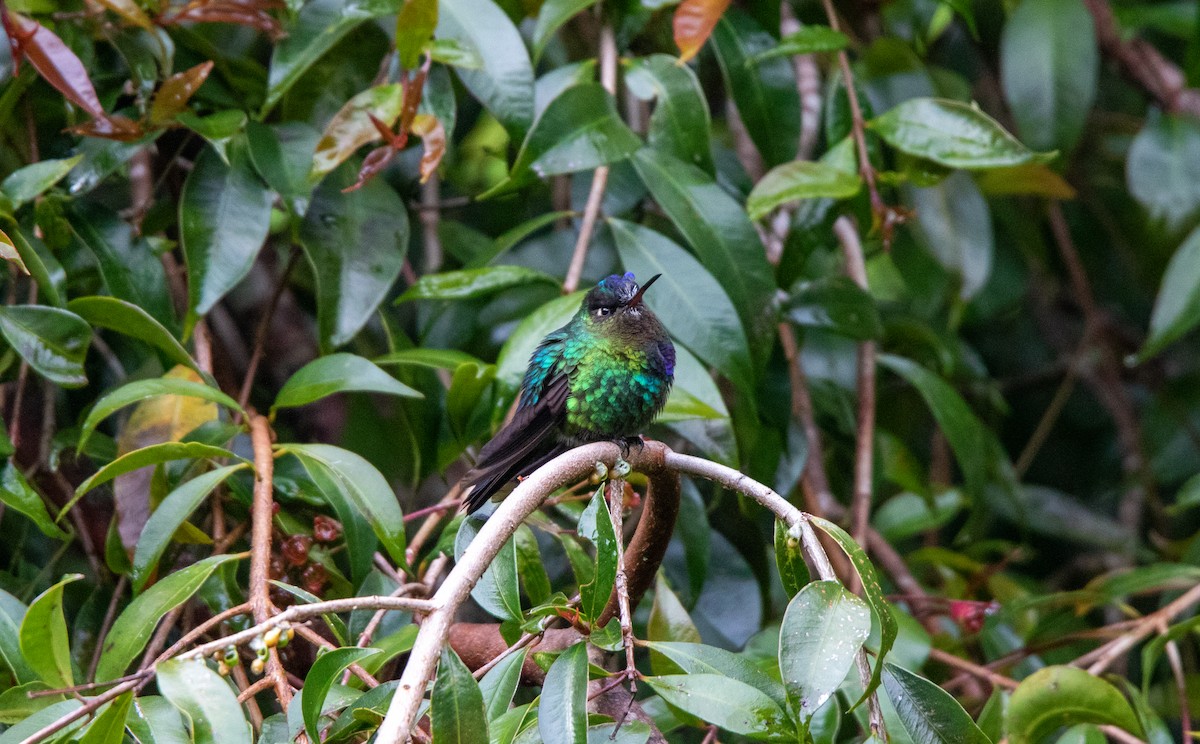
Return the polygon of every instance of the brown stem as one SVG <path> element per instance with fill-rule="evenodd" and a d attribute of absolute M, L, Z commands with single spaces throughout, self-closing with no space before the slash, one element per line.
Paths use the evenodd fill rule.
<path fill-rule="evenodd" d="M 270 580 L 269 565 L 272 544 L 273 496 L 273 466 L 272 433 L 267 419 L 252 410 L 248 413 L 254 456 L 255 478 L 251 516 L 251 552 L 248 597 L 252 615 L 256 624 L 265 622 L 275 612 L 269 597 Z M 292 696 L 292 690 L 278 656 L 277 648 L 271 647 L 268 652 L 266 675 L 273 680 L 277 696 L 285 712 Z"/>
<path fill-rule="evenodd" d="M 106 638 L 115 618 L 121 598 L 128 584 L 128 577 L 122 573 L 115 587 L 100 628 L 96 638 L 96 646 L 89 664 L 87 675 L 88 681 L 94 681 L 96 671 Z"/>
<path fill-rule="evenodd" d="M 284 270 L 277 280 L 271 296 L 256 329 L 253 350 L 248 364 L 239 395 L 239 403 L 243 408 L 247 405 L 258 367 L 264 354 L 265 344 L 272 320 L 283 292 L 286 288 L 288 279 L 297 262 L 300 255 L 299 248 L 293 247 Z"/>

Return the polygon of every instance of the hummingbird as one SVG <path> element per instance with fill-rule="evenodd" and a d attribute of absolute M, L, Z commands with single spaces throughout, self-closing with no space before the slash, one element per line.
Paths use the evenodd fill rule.
<path fill-rule="evenodd" d="M 566 325 L 548 334 L 533 351 L 523 380 L 515 416 L 480 451 L 476 466 L 463 477 L 463 511 L 475 512 L 512 479 L 527 475 L 566 450 L 590 442 L 617 441 L 626 453 L 632 444 L 641 444 L 640 433 L 665 405 L 673 379 L 676 355 L 674 345 L 660 320 L 643 303 L 643 294 L 662 274 L 655 275 L 640 287 L 632 273 L 606 276 L 587 292 L 576 315 Z"/>

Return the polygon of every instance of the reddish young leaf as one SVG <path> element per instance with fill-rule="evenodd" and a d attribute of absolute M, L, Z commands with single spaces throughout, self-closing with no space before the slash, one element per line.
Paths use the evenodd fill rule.
<path fill-rule="evenodd" d="M 30 62 L 42 77 L 74 104 L 91 116 L 99 118 L 106 115 L 99 101 L 93 85 L 81 61 L 56 34 L 32 19 L 8 11 L 5 25 L 14 48 L 14 58 L 21 55 Z"/>
<path fill-rule="evenodd" d="M 150 108 L 149 117 L 150 123 L 154 125 L 163 125 L 173 120 L 175 116 L 186 109 L 187 103 L 207 78 L 213 68 L 214 63 L 210 60 L 172 76 L 164 81 L 155 95 Z"/>
<path fill-rule="evenodd" d="M 730 4 L 730 0 L 684 0 L 676 9 L 673 19 L 674 39 L 680 50 L 680 65 L 691 59 L 698 53 L 713 31 L 717 23 Z"/>
<path fill-rule="evenodd" d="M 440 121 L 434 116 L 427 114 L 418 114 L 413 121 L 411 129 L 412 133 L 422 138 L 424 148 L 424 152 L 420 165 L 421 183 L 425 183 L 438 167 L 445 153 L 446 145 L 446 134 Z"/>
<path fill-rule="evenodd" d="M 211 23 L 227 23 L 255 28 L 269 35 L 273 40 L 281 38 L 284 34 L 282 24 L 268 11 L 287 7 L 279 0 L 193 0 L 178 12 L 171 16 L 160 19 L 160 23 L 168 25 L 186 22 Z"/>
<path fill-rule="evenodd" d="M 343 189 L 343 193 L 353 192 L 361 188 L 372 178 L 384 169 L 390 163 L 398 149 L 395 145 L 395 139 L 393 141 L 374 149 L 366 156 L 358 174 L 356 182 L 350 186 Z"/>
<path fill-rule="evenodd" d="M 30 273 L 14 244 L 7 234 L 0 230 L 0 258 L 10 262 L 26 275 Z"/>
<path fill-rule="evenodd" d="M 149 31 L 153 31 L 153 23 L 140 6 L 133 0 L 97 0 L 99 4 L 109 9 L 125 20 L 134 25 Z"/>

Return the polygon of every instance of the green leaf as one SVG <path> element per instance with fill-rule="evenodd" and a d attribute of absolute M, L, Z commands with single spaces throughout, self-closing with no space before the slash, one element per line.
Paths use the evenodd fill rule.
<path fill-rule="evenodd" d="M 400 680 L 392 680 L 382 683 L 377 687 L 368 690 L 346 707 L 331 726 L 326 730 L 324 742 L 328 744 L 338 744 L 348 741 L 353 741 L 352 736 L 365 728 L 377 726 L 386 713 Z"/>
<path fill-rule="evenodd" d="M 270 64 L 267 94 L 262 114 L 270 111 L 310 67 L 348 33 L 366 20 L 396 12 L 396 4 L 385 0 L 314 0 L 304 4 L 290 27 L 286 28 L 287 35 L 274 46 Z"/>
<path fill-rule="evenodd" d="M 548 671 L 542 689 L 541 700 L 538 711 L 538 731 L 543 741 L 559 744 L 587 744 L 587 701 L 588 667 L 587 643 L 581 642 L 573 645 L 560 654 Z"/>
<path fill-rule="evenodd" d="M 588 539 L 596 549 L 595 568 L 592 581 L 579 587 L 581 602 L 579 608 L 580 613 L 590 624 L 598 618 L 607 604 L 615 586 L 617 569 L 617 539 L 606 500 L 606 487 L 600 487 L 580 517 L 578 528 L 579 535 Z"/>
<path fill-rule="evenodd" d="M 884 687 L 905 728 L 916 744 L 991 744 L 991 740 L 987 737 L 955 699 L 933 682 L 893 664 L 886 664 L 883 679 Z"/>
<path fill-rule="evenodd" d="M 47 726 L 76 711 L 84 705 L 80 701 L 72 699 L 62 701 L 46 707 L 0 734 L 0 744 L 20 744 Z M 78 729 L 86 722 L 86 718 L 81 717 L 59 731 L 59 735 L 68 735 Z"/>
<path fill-rule="evenodd" d="M 64 513 L 89 491 L 122 475 L 144 467 L 182 459 L 197 460 L 203 458 L 213 459 L 236 458 L 236 454 L 226 449 L 198 442 L 165 442 L 137 449 L 127 453 L 107 464 L 78 486 L 74 495 L 61 512 Z"/>
<path fill-rule="evenodd" d="M 741 317 L 756 365 L 763 363 L 776 333 L 774 304 L 775 282 L 761 242 L 744 209 L 705 173 L 653 148 L 643 148 L 632 158 L 636 169 L 653 196 L 695 252 L 706 269 L 722 284 Z"/>
<path fill-rule="evenodd" d="M 83 366 L 92 333 L 86 322 L 74 313 L 62 309 L 38 305 L 0 306 L 0 332 L 16 352 L 40 375 L 55 384 L 71 388 L 80 387 L 88 383 Z"/>
<path fill-rule="evenodd" d="M 782 204 L 803 199 L 821 198 L 844 199 L 855 196 L 862 188 L 861 176 L 821 162 L 807 161 L 793 161 L 774 167 L 757 183 L 747 199 L 746 208 L 751 219 L 760 219 Z"/>
<path fill-rule="evenodd" d="M 229 147 L 232 138 L 243 131 L 249 121 L 245 112 L 238 110 L 223 110 L 202 118 L 190 112 L 183 112 L 176 115 L 174 119 L 203 137 L 210 145 L 213 152 L 226 164 L 230 164 Z"/>
<path fill-rule="evenodd" d="M 132 576 L 135 589 L 141 590 L 154 573 L 160 557 L 178 530 L 209 493 L 236 471 L 249 467 L 246 462 L 220 468 L 198 476 L 178 486 L 165 497 L 148 519 L 138 540 L 132 564 Z"/>
<path fill-rule="evenodd" d="M 748 343 L 733 303 L 717 281 L 693 256 L 660 233 L 632 222 L 609 220 L 622 265 L 645 281 L 655 274 L 663 275 L 645 295 L 645 303 L 660 319 L 675 340 L 686 346 L 701 359 L 714 366 L 745 392 L 751 389 L 753 376 Z"/>
<path fill-rule="evenodd" d="M 342 525 L 344 541 L 348 554 L 354 584 L 358 584 L 370 573 L 374 554 L 378 547 L 378 541 L 373 527 L 366 514 L 358 507 L 354 498 L 347 492 L 348 486 L 344 481 L 336 476 L 332 470 L 321 462 L 310 458 L 297 457 L 316 490 L 333 509 Z M 327 622 L 334 620 L 341 622 L 336 616 L 324 616 Z M 315 596 L 306 601 L 320 601 Z"/>
<path fill-rule="evenodd" d="M 331 688 L 349 666 L 363 659 L 380 653 L 379 649 L 369 648 L 337 648 L 329 651 L 319 656 L 306 675 L 301 704 L 305 731 L 310 741 L 317 742 L 322 740 L 320 733 L 320 716 Z"/>
<path fill-rule="evenodd" d="M 486 611 L 502 621 L 520 620 L 522 616 L 518 578 L 517 556 L 514 541 L 511 537 L 502 547 L 471 592 L 472 598 Z M 480 529 L 481 521 L 469 518 L 461 523 L 455 541 L 455 552 L 456 560 L 461 557 Z"/>
<path fill-rule="evenodd" d="M 189 311 L 193 316 L 203 316 L 248 274 L 268 234 L 272 196 L 255 174 L 243 149 L 235 148 L 228 166 L 211 148 L 205 148 L 185 182 L 179 201 L 180 237 L 188 269 Z"/>
<path fill-rule="evenodd" d="M 540 283 L 558 284 L 558 280 L 540 271 L 521 266 L 500 265 L 423 275 L 397 299 L 397 303 L 415 300 L 466 300 L 489 296 L 514 287 Z"/>
<path fill-rule="evenodd" d="M 132 692 L 127 692 L 108 704 L 103 711 L 88 727 L 79 741 L 79 744 L 123 744 L 126 724 L 131 710 L 134 696 Z"/>
<path fill-rule="evenodd" d="M 482 62 L 479 70 L 456 69 L 457 74 L 471 94 L 487 108 L 515 139 L 521 139 L 533 121 L 533 69 L 522 37 L 506 14 L 492 0 L 441 0 L 436 35 L 439 40 L 455 40 L 464 48 L 473 52 Z"/>
<path fill-rule="evenodd" d="M 1131 195 L 1146 209 L 1152 221 L 1162 224 L 1172 233 L 1176 233 L 1192 224 L 1200 210 L 1200 123 L 1190 116 L 1166 114 L 1152 108 L 1147 115 L 1145 124 L 1130 144 L 1126 165 L 1126 184 Z"/>
<path fill-rule="evenodd" d="M 1143 734 L 1141 727 L 1128 702 L 1115 687 L 1082 669 L 1064 666 L 1050 666 L 1039 670 L 1023 680 L 1012 694 L 1006 716 L 1006 727 L 1010 744 L 1034 744 L 1061 727 L 1081 723 L 1111 724 L 1139 736 Z"/>
<path fill-rule="evenodd" d="M 782 708 L 766 694 L 743 682 L 718 674 L 694 673 L 693 674 L 646 677 L 644 682 L 667 702 L 694 716 L 728 731 L 755 739 L 765 740 L 780 737 L 794 737 L 795 733 Z"/>
<path fill-rule="evenodd" d="M 937 375 L 908 359 L 888 354 L 879 355 L 879 363 L 899 375 L 916 388 L 928 406 L 954 452 L 963 471 L 968 490 L 973 493 L 981 493 L 988 476 L 988 457 L 991 450 L 991 438 L 988 431 L 954 388 Z"/>
<path fill-rule="evenodd" d="M 654 641 L 676 641 L 692 643 L 699 643 L 701 638 L 699 633 L 683 605 L 668 585 L 661 572 L 656 577 L 654 599 L 647 625 L 647 639 Z"/>
<path fill-rule="evenodd" d="M 303 406 L 335 393 L 354 391 L 379 393 L 417 398 L 424 397 L 420 392 L 400 382 L 367 359 L 353 354 L 337 353 L 313 360 L 293 374 L 280 390 L 272 407 L 272 411 L 282 408 Z"/>
<path fill-rule="evenodd" d="M 1148 338 L 1136 357 L 1141 362 L 1154 356 L 1195 327 L 1200 321 L 1200 227 L 1188 236 L 1171 257 L 1164 274 L 1150 319 Z"/>
<path fill-rule="evenodd" d="M 397 18 L 395 45 L 399 62 L 405 69 L 415 69 L 419 66 L 421 54 L 429 44 L 438 20 L 438 0 L 405 0 Z"/>
<path fill-rule="evenodd" d="M 161 694 L 191 719 L 194 744 L 252 744 L 250 725 L 246 720 L 232 688 L 223 678 L 208 668 L 202 659 L 181 660 L 173 659 L 156 665 L 157 683 Z"/>
<path fill-rule="evenodd" d="M 0 590 L 0 656 L 11 671 L 17 685 L 34 682 L 36 675 L 26 662 L 20 648 L 20 625 L 27 611 L 27 606 L 7 592 Z"/>
<path fill-rule="evenodd" d="M 954 173 L 936 185 L 926 188 L 907 187 L 905 192 L 916 214 L 913 224 L 915 237 L 943 267 L 960 278 L 959 296 L 964 300 L 970 300 L 982 290 L 990 275 L 995 251 L 993 228 L 989 206 L 972 179 L 966 173 Z"/>
<path fill-rule="evenodd" d="M 71 664 L 70 639 L 63 611 L 63 590 L 65 585 L 82 578 L 83 574 L 68 574 L 41 594 L 31 603 L 22 620 L 19 633 L 21 653 L 29 667 L 38 678 L 52 688 L 72 687 L 75 683 Z"/>
<path fill-rule="evenodd" d="M 402 513 L 395 493 L 386 480 L 372 464 L 357 454 L 335 446 L 323 444 L 288 444 L 284 450 L 300 458 L 311 471 L 311 462 L 328 469 L 330 480 L 353 506 L 366 518 L 391 559 L 401 566 L 405 565 L 404 549 L 406 540 Z"/>
<path fill-rule="evenodd" d="M 118 616 L 105 640 L 96 674 L 96 681 L 108 681 L 120 677 L 144 649 L 158 623 L 167 612 L 187 602 L 220 565 L 240 558 L 244 555 L 217 555 L 205 559 L 167 575 L 134 599 Z"/>
<path fill-rule="evenodd" d="M 823 328 L 857 340 L 879 339 L 883 334 L 883 326 L 873 297 L 847 277 L 827 277 L 810 281 L 797 282 L 792 288 L 782 308 L 788 320 L 802 327 Z"/>
<path fill-rule="evenodd" d="M 66 213 L 75 236 L 94 256 L 105 285 L 111 294 L 141 308 L 169 329 L 176 326 L 166 275 L 160 259 L 145 240 L 135 236 L 130 226 L 115 213 L 90 202 L 75 202 Z"/>
<path fill-rule="evenodd" d="M 248 152 L 255 169 L 268 185 L 277 192 L 290 210 L 297 215 L 303 216 L 307 210 L 313 187 L 308 178 L 317 144 L 321 138 L 321 133 L 307 123 L 294 121 L 268 126 L 252 120 L 246 127 Z"/>
<path fill-rule="evenodd" d="M 437 675 L 432 692 L 430 710 L 432 737 L 440 744 L 485 744 L 489 742 L 488 721 L 480 688 L 470 671 L 452 649 L 445 647 L 442 652 Z"/>
<path fill-rule="evenodd" d="M 199 372 L 196 362 L 174 336 L 152 316 L 137 305 L 115 297 L 103 296 L 89 296 L 72 299 L 66 308 L 93 326 L 106 328 L 143 341 L 163 352 L 166 359 Z"/>
<path fill-rule="evenodd" d="M 45 503 L 41 497 L 31 486 L 9 458 L 0 474 L 0 503 L 28 517 L 42 533 L 51 538 L 61 540 L 69 539 L 69 534 L 58 527 L 47 511 Z"/>
<path fill-rule="evenodd" d="M 802 26 L 800 30 L 781 38 L 777 45 L 754 56 L 750 61 L 755 63 L 777 57 L 789 57 L 795 55 L 835 52 L 847 48 L 850 40 L 846 35 L 827 26 L 816 24 Z"/>
<path fill-rule="evenodd" d="M 800 127 L 800 103 L 793 66 L 789 60 L 781 58 L 758 60 L 758 64 L 747 64 L 760 54 L 776 46 L 775 38 L 765 31 L 746 13 L 736 8 L 731 8 L 724 13 L 713 32 L 711 40 L 727 91 L 732 98 L 751 139 L 768 166 L 774 166 L 793 160 L 796 156 Z"/>
<path fill-rule="evenodd" d="M 714 171 L 710 140 L 711 122 L 707 101 L 699 81 L 690 67 L 676 64 L 676 58 L 665 54 L 654 54 L 647 57 L 631 60 L 625 63 L 625 81 L 632 93 L 642 100 L 655 100 L 647 134 L 650 145 L 698 168 L 711 175 Z"/>
<path fill-rule="evenodd" d="M 30 271 L 23 260 L 19 251 L 13 241 L 7 234 L 0 230 L 0 257 L 9 262 L 24 274 L 29 275 Z"/>
<path fill-rule="evenodd" d="M 836 541 L 850 560 L 859 576 L 867 603 L 869 604 L 880 629 L 880 640 L 871 680 L 854 707 L 858 706 L 877 689 L 880 683 L 884 660 L 895 642 L 898 632 L 898 624 L 880 586 L 875 569 L 862 548 L 854 541 L 852 537 L 836 524 L 817 517 L 811 517 L 812 524 L 822 530 Z"/>
<path fill-rule="evenodd" d="M 671 670 L 689 674 L 707 674 L 720 675 L 746 684 L 764 693 L 781 706 L 786 705 L 786 693 L 780 682 L 772 678 L 745 655 L 733 653 L 724 649 L 698 643 L 646 641 L 639 643 L 669 661 L 676 668 Z"/>
<path fill-rule="evenodd" d="M 792 706 L 806 726 L 816 712 L 836 691 L 854 664 L 855 656 L 871 631 L 870 609 L 865 602 L 849 592 L 836 581 L 817 581 L 804 586 L 788 604 L 780 628 L 779 661 L 783 683 Z"/>
<path fill-rule="evenodd" d="M 508 655 L 484 675 L 479 683 L 488 721 L 493 722 L 508 711 L 520 681 L 522 669 L 528 653 L 528 648 L 522 648 Z"/>
<path fill-rule="evenodd" d="M 159 696 L 140 695 L 127 724 L 130 731 L 140 744 L 190 744 L 192 740 L 185 726 L 180 711 L 164 698 Z"/>
<path fill-rule="evenodd" d="M 781 521 L 776 520 L 774 528 L 774 552 L 781 582 L 787 595 L 792 597 L 811 581 L 799 538 L 790 535 L 788 527 Z"/>
<path fill-rule="evenodd" d="M 1033 153 L 993 119 L 972 105 L 947 99 L 913 98 L 903 102 L 871 121 L 868 126 L 889 144 L 902 152 L 929 160 L 949 168 L 959 168 L 971 170 L 1013 166 L 1050 157 L 1051 153 Z"/>
<path fill-rule="evenodd" d="M 538 116 L 522 145 L 510 171 L 508 179 L 481 197 L 485 198 L 517 188 L 530 181 L 532 175 L 543 177 L 589 170 L 624 159 L 640 147 L 642 142 L 621 119 L 611 95 L 597 83 L 581 83 L 567 88 L 554 98 Z"/>
<path fill-rule="evenodd" d="M 1093 17 L 1082 0 L 1044 0 L 1017 5 L 1003 26 L 1000 48 L 1001 81 L 1005 97 L 1023 140 L 1036 149 L 1071 151 L 1079 139 L 1096 96 L 1099 67 L 1099 58 Z"/>
<path fill-rule="evenodd" d="M 553 38 L 558 29 L 573 17 L 592 6 L 597 0 L 545 0 L 538 11 L 537 19 L 532 38 L 533 58 L 535 62 L 540 59 L 546 47 Z"/>
<path fill-rule="evenodd" d="M 395 191 L 382 179 L 373 179 L 355 193 L 347 194 L 341 191 L 354 183 L 357 171 L 352 162 L 344 165 L 322 181 L 315 193 L 300 231 L 300 240 L 314 272 L 317 284 L 318 326 L 321 345 L 326 350 L 341 346 L 350 341 L 373 315 L 400 273 L 409 239 L 409 225 L 405 206 Z"/>
<path fill-rule="evenodd" d="M 313 183 L 319 181 L 352 156 L 358 148 L 365 144 L 380 140 L 380 134 L 371 118 L 373 116 L 390 128 L 400 116 L 404 103 L 403 86 L 398 83 L 389 83 L 372 87 L 354 96 L 344 104 L 327 125 L 315 148 L 308 180 Z"/>
<path fill-rule="evenodd" d="M 216 403 L 238 412 L 245 413 L 237 402 L 216 388 L 206 384 L 183 379 L 168 377 L 162 377 L 130 382 L 102 396 L 91 408 L 82 426 L 77 451 L 82 451 L 89 437 L 100 422 L 123 407 L 151 398 L 166 395 L 172 395 L 198 398 Z"/>
<path fill-rule="evenodd" d="M 11 201 L 14 211 L 26 203 L 31 201 L 52 187 L 83 159 L 81 154 L 71 158 L 44 160 L 25 166 L 14 171 L 0 183 L 0 192 Z"/>
<path fill-rule="evenodd" d="M 900 493 L 890 498 L 872 514 L 872 525 L 889 541 L 897 542 L 943 526 L 961 512 L 965 505 L 965 499 L 958 490 L 952 489 L 937 494 L 931 499 L 909 492 Z"/>
<path fill-rule="evenodd" d="M 376 358 L 372 361 L 377 365 L 413 366 L 429 369 L 440 369 L 453 370 L 464 364 L 473 364 L 481 367 L 485 364 L 475 356 L 455 349 L 448 349 L 426 348 L 422 347 L 395 351 Z"/>

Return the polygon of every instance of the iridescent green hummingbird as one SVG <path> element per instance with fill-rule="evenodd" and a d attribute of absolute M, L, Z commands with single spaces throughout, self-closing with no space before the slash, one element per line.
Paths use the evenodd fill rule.
<path fill-rule="evenodd" d="M 625 449 L 640 442 L 639 434 L 665 405 L 673 379 L 676 350 L 662 323 L 642 302 L 643 294 L 662 275 L 655 275 L 640 287 L 632 273 L 605 277 L 587 293 L 578 312 L 568 324 L 548 334 L 533 352 L 524 379 L 515 416 L 481 449 L 476 466 L 464 476 L 463 510 L 473 513 L 512 479 L 527 475 L 561 453 L 580 444 L 599 441 L 618 441 Z"/>

